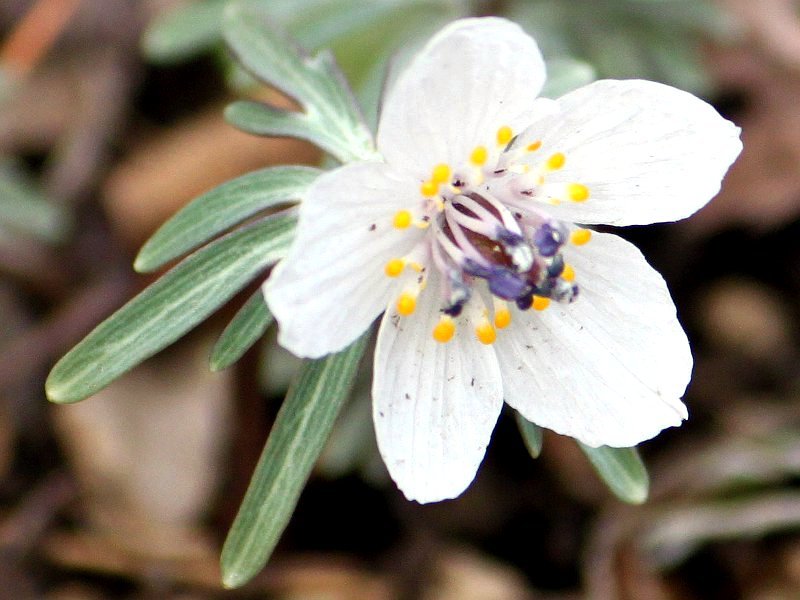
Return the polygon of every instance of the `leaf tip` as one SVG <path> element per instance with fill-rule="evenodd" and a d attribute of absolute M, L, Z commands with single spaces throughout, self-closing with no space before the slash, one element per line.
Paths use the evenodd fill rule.
<path fill-rule="evenodd" d="M 134 260 L 133 265 L 133 269 L 138 273 L 146 273 L 150 271 L 150 266 L 146 257 L 141 251 Z"/>
<path fill-rule="evenodd" d="M 222 586 L 226 589 L 235 589 L 241 587 L 247 583 L 253 577 L 239 570 L 226 568 L 226 567 L 223 561 L 222 568 L 222 575 L 221 580 Z"/>
<path fill-rule="evenodd" d="M 216 373 L 225 370 L 230 364 L 226 361 L 216 356 L 212 355 L 209 361 L 209 370 L 214 373 Z"/>
<path fill-rule="evenodd" d="M 645 503 L 649 496 L 649 482 L 645 480 L 638 485 L 632 486 L 627 489 L 624 496 L 619 496 L 621 500 L 632 505 L 641 505 Z"/>
<path fill-rule="evenodd" d="M 56 365 L 46 380 L 44 388 L 45 394 L 49 402 L 56 404 L 66 404 L 74 402 L 81 398 L 74 398 L 69 392 L 69 388 L 63 385 L 59 378 L 58 369 L 58 365 Z"/>

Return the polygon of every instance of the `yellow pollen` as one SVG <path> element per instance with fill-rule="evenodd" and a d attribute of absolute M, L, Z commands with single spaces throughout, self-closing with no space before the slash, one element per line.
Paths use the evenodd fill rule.
<path fill-rule="evenodd" d="M 424 269 L 423 265 L 417 262 L 411 262 L 409 265 L 412 269 L 418 273 L 421 273 Z"/>
<path fill-rule="evenodd" d="M 451 340 L 455 333 L 455 324 L 450 316 L 443 316 L 433 330 L 432 334 L 434 339 L 438 342 L 445 343 Z"/>
<path fill-rule="evenodd" d="M 549 306 L 551 302 L 550 298 L 535 295 L 533 299 L 532 307 L 536 310 L 541 311 L 545 310 Z"/>
<path fill-rule="evenodd" d="M 503 126 L 498 129 L 496 136 L 497 142 L 501 146 L 507 145 L 513 137 L 513 132 L 511 128 L 507 126 Z"/>
<path fill-rule="evenodd" d="M 494 320 L 494 324 L 498 329 L 502 329 L 508 326 L 511 322 L 511 312 L 506 308 L 495 311 Z"/>
<path fill-rule="evenodd" d="M 421 184 L 420 189 L 421 194 L 425 197 L 432 197 L 437 193 L 440 185 L 432 180 L 427 180 Z"/>
<path fill-rule="evenodd" d="M 402 210 L 397 212 L 394 216 L 393 223 L 394 227 L 401 229 L 407 228 L 411 225 L 412 221 L 412 216 L 410 212 L 406 210 Z"/>
<path fill-rule="evenodd" d="M 489 345 L 495 342 L 497 336 L 495 328 L 486 320 L 484 320 L 476 327 L 475 332 L 477 337 L 480 342 L 486 345 Z"/>
<path fill-rule="evenodd" d="M 403 316 L 408 316 L 412 314 L 416 307 L 416 300 L 415 296 L 408 292 L 403 292 L 397 302 L 396 307 L 399 314 Z"/>
<path fill-rule="evenodd" d="M 589 197 L 589 191 L 588 187 L 582 184 L 576 183 L 572 183 L 567 186 L 567 192 L 571 200 L 577 202 L 581 202 L 586 201 Z"/>
<path fill-rule="evenodd" d="M 542 146 L 542 141 L 538 140 L 526 146 L 526 150 L 529 152 L 533 152 L 537 150 Z"/>
<path fill-rule="evenodd" d="M 438 164 L 433 168 L 432 174 L 431 181 L 437 184 L 441 184 L 450 181 L 451 171 L 450 167 L 446 164 Z"/>
<path fill-rule="evenodd" d="M 574 269 L 570 264 L 566 264 L 562 272 L 561 276 L 565 281 L 569 282 L 573 282 L 575 279 L 575 273 Z"/>
<path fill-rule="evenodd" d="M 390 277 L 395 277 L 399 276 L 402 272 L 405 266 L 405 262 L 401 259 L 394 258 L 388 261 L 385 266 L 385 274 Z"/>
<path fill-rule="evenodd" d="M 470 156 L 470 162 L 476 166 L 480 166 L 484 164 L 488 158 L 488 153 L 487 149 L 483 146 L 476 146 L 473 150 Z"/>
<path fill-rule="evenodd" d="M 586 229 L 577 229 L 571 233 L 570 238 L 571 243 L 579 246 L 588 243 L 590 239 L 592 234 L 590 230 Z"/>
<path fill-rule="evenodd" d="M 564 166 L 566 159 L 565 155 L 559 152 L 552 155 L 547 159 L 546 167 L 550 170 L 556 170 L 560 169 Z"/>

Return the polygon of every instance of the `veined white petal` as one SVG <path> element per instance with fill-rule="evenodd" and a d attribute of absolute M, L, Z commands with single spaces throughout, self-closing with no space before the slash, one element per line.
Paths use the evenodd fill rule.
<path fill-rule="evenodd" d="M 530 421 L 593 446 L 606 445 L 620 447 L 632 446 L 655 435 L 666 427 L 679 425 L 688 415 L 680 399 L 690 379 L 692 361 L 688 341 L 676 317 L 674 305 L 663 280 L 633 245 L 614 235 L 594 233 L 588 245 L 565 250 L 565 258 L 574 268 L 581 293 L 573 304 L 565 305 L 552 304 L 545 310 L 516 314 L 514 323 L 499 336 L 495 344 L 503 373 L 505 400 Z"/>
<path fill-rule="evenodd" d="M 424 503 L 456 497 L 471 483 L 482 459 L 502 406 L 501 378 L 495 354 L 491 347 L 480 344 L 462 318 L 454 338 L 445 344 L 433 340 L 432 331 L 439 318 L 440 298 L 435 280 L 420 295 L 416 312 L 408 317 L 398 317 L 391 307 L 385 314 L 378 334 L 373 385 L 373 416 L 380 453 L 392 477 L 407 498 Z"/>
<path fill-rule="evenodd" d="M 521 134 L 514 145 L 518 148 L 540 140 L 542 145 L 540 150 L 525 159 L 531 164 L 557 152 L 563 153 L 566 159 L 563 168 L 546 174 L 546 184 L 555 186 L 579 182 L 589 188 L 590 197 L 585 202 L 563 202 L 551 210 L 555 217 L 569 221 L 591 224 L 633 225 L 677 220 L 689 216 L 707 203 L 719 190 L 722 178 L 742 149 L 738 127 L 720 116 L 712 106 L 688 93 L 659 83 L 636 80 L 625 81 L 603 80 L 587 85 L 560 98 L 561 114 L 537 121 Z"/>
<path fill-rule="evenodd" d="M 508 126 L 517 132 L 528 123 L 526 115 L 541 89 L 545 79 L 545 66 L 536 42 L 517 25 L 501 18 L 461 19 L 446 27 L 433 37 L 399 77 L 387 94 L 380 118 L 377 137 L 378 149 L 390 164 L 403 166 L 420 178 L 427 177 L 434 165 L 441 163 L 457 164 L 465 162 L 476 145 L 495 145 L 498 127 Z"/>
<path fill-rule="evenodd" d="M 300 206 L 297 235 L 286 258 L 279 263 L 264 287 L 266 300 L 279 324 L 279 343 L 297 356 L 314 358 L 343 349 L 360 335 L 384 309 L 398 283 L 384 273 L 384 266 L 390 259 L 404 257 L 422 237 L 422 232 L 414 227 L 399 230 L 393 226 L 393 217 L 399 210 L 412 209 L 417 199 L 417 184 L 396 174 L 390 167 L 382 163 L 352 163 L 324 174 L 313 184 Z"/>

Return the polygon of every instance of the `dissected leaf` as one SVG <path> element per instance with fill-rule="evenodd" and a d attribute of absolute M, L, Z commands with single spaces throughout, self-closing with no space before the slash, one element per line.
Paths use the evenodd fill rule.
<path fill-rule="evenodd" d="M 227 182 L 198 197 L 165 222 L 144 245 L 135 260 L 134 267 L 138 272 L 150 272 L 204 243 L 235 225 L 266 209 L 288 201 L 301 199 L 308 187 L 322 172 L 309 167 L 297 166 L 270 167 L 253 172 Z"/>
<path fill-rule="evenodd" d="M 305 361 L 279 412 L 244 499 L 223 547 L 221 561 L 223 584 L 231 589 L 243 585 L 265 565 L 294 510 L 300 494 L 329 435 L 339 411 L 350 390 L 355 373 L 369 336 L 366 334 L 345 350 L 318 360 Z"/>
<path fill-rule="evenodd" d="M 265 14 L 246 4 L 234 3 L 228 7 L 223 25 L 225 39 L 241 63 L 257 78 L 286 93 L 301 105 L 302 113 L 279 124 L 277 135 L 286 135 L 284 129 L 289 122 L 295 132 L 291 135 L 314 142 L 341 161 L 346 162 L 374 157 L 375 152 L 370 132 L 364 121 L 356 102 L 330 52 L 324 51 L 309 57 L 285 34 L 267 24 Z M 275 109 L 264 108 L 265 113 L 275 118 Z"/>
<path fill-rule="evenodd" d="M 264 333 L 273 320 L 272 314 L 266 305 L 261 288 L 254 293 L 237 313 L 225 329 L 215 344 L 210 357 L 210 368 L 215 372 L 226 368 L 238 360 Z"/>
<path fill-rule="evenodd" d="M 647 499 L 649 488 L 649 477 L 645 466 L 636 448 L 616 448 L 605 446 L 593 448 L 579 442 L 577 443 L 587 456 L 598 474 L 619 499 L 630 504 L 641 504 Z"/>
<path fill-rule="evenodd" d="M 192 254 L 99 325 L 55 365 L 46 382 L 47 397 L 53 402 L 70 403 L 85 399 L 130 369 L 169 345 L 198 324 L 233 296 L 264 268 L 284 255 L 293 236 L 296 219 L 293 214 L 269 217 L 234 232 Z"/>

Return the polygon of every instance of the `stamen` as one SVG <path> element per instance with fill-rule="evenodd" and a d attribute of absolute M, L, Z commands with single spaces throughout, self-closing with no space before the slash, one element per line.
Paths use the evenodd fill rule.
<path fill-rule="evenodd" d="M 486 345 L 490 345 L 496 341 L 497 334 L 495 329 L 485 317 L 476 328 L 475 331 L 476 336 L 480 342 Z"/>
<path fill-rule="evenodd" d="M 412 216 L 410 212 L 406 210 L 402 210 L 397 212 L 394 216 L 393 223 L 394 227 L 400 229 L 404 229 L 410 226 L 412 222 Z"/>
<path fill-rule="evenodd" d="M 451 176 L 451 170 L 448 164 L 439 164 L 434 167 L 432 174 L 431 181 L 436 184 L 441 184 L 445 183 L 449 181 Z"/>
<path fill-rule="evenodd" d="M 433 197 L 437 193 L 439 188 L 439 184 L 432 180 L 427 180 L 421 184 L 420 189 L 421 194 L 425 197 Z"/>
<path fill-rule="evenodd" d="M 577 229 L 571 233 L 570 238 L 571 243 L 575 245 L 580 246 L 588 243 L 590 239 L 592 234 L 590 230 L 586 229 Z"/>
<path fill-rule="evenodd" d="M 546 167 L 550 170 L 556 170 L 560 169 L 564 166 L 566 159 L 565 155 L 559 152 L 554 154 L 549 157 L 546 163 Z"/>
<path fill-rule="evenodd" d="M 533 238 L 533 242 L 542 256 L 549 257 L 554 256 L 565 242 L 568 234 L 567 228 L 555 221 L 543 223 L 535 232 Z"/>
<path fill-rule="evenodd" d="M 482 166 L 487 161 L 488 157 L 488 153 L 487 149 L 483 146 L 478 146 L 474 148 L 470 156 L 470 162 L 474 165 L 478 166 Z"/>
<path fill-rule="evenodd" d="M 570 264 L 566 264 L 562 272 L 561 276 L 565 281 L 569 282 L 573 282 L 575 279 L 575 273 L 574 269 Z"/>
<path fill-rule="evenodd" d="M 533 298 L 532 306 L 535 310 L 540 311 L 547 309 L 551 302 L 550 298 L 545 297 L 536 295 L 534 295 Z"/>
<path fill-rule="evenodd" d="M 521 233 L 517 221 L 507 207 L 488 194 L 477 196 L 484 202 L 496 210 L 500 217 L 505 228 L 517 233 Z M 466 196 L 463 196 L 457 201 L 476 214 L 480 218 L 489 221 L 497 222 L 496 216 L 474 199 Z"/>
<path fill-rule="evenodd" d="M 537 150 L 542 147 L 542 141 L 538 140 L 526 146 L 526 151 L 531 152 L 533 152 Z"/>
<path fill-rule="evenodd" d="M 395 258 L 388 261 L 385 266 L 385 274 L 390 277 L 395 277 L 399 276 L 402 272 L 405 266 L 405 261 L 401 259 Z"/>
<path fill-rule="evenodd" d="M 468 239 L 459 223 L 451 217 L 454 211 L 445 211 L 445 218 L 452 234 L 456 240 L 454 244 L 441 228 L 437 232 L 437 238 L 440 243 L 453 260 L 461 265 L 464 265 L 466 259 L 471 259 L 481 266 L 488 267 L 489 263 Z"/>
<path fill-rule="evenodd" d="M 513 132 L 511 128 L 507 126 L 503 126 L 498 129 L 496 136 L 497 141 L 498 145 L 503 146 L 507 145 L 513 137 Z"/>
<path fill-rule="evenodd" d="M 578 202 L 582 202 L 586 201 L 589 197 L 589 191 L 588 187 L 582 184 L 576 183 L 572 183 L 567 186 L 567 191 L 569 198 L 573 201 Z"/>
<path fill-rule="evenodd" d="M 471 217 L 458 210 L 453 203 L 448 203 L 445 208 L 445 213 L 448 223 L 452 227 L 452 221 L 463 227 L 489 238 L 493 237 L 500 223 L 490 215 L 491 221 L 488 223 L 478 218 Z"/>
<path fill-rule="evenodd" d="M 511 323 L 512 315 L 505 302 L 495 299 L 494 306 L 494 324 L 497 329 L 502 329 L 508 326 Z"/>
<path fill-rule="evenodd" d="M 398 313 L 403 316 L 408 316 L 412 314 L 416 307 L 416 296 L 412 293 L 407 291 L 402 293 L 397 302 L 396 307 Z"/>
<path fill-rule="evenodd" d="M 455 333 L 456 327 L 453 319 L 449 316 L 443 314 L 438 323 L 434 328 L 432 334 L 434 339 L 438 342 L 445 343 L 451 340 Z"/>

